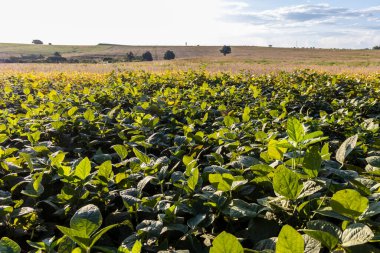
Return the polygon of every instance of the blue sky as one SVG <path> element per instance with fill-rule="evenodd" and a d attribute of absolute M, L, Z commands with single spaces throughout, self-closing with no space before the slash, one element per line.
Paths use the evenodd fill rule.
<path fill-rule="evenodd" d="M 273 0 L 127 0 L 0 0 L 0 42 L 13 42 L 30 43 L 34 38 L 55 44 L 96 44 L 101 42 L 140 45 L 184 45 L 186 41 L 190 45 L 257 45 L 266 46 L 270 44 L 283 47 L 364 48 L 380 45 L 380 0 L 345 1 L 339 0 L 319 1 Z"/>

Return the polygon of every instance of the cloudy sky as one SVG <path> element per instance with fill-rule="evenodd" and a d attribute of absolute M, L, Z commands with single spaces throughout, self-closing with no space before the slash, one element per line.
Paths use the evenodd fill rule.
<path fill-rule="evenodd" d="M 266 46 L 270 44 L 283 47 L 292 47 L 357 48 L 365 48 L 380 44 L 380 0 L 364 0 L 360 1 L 346 0 L 306 1 L 288 0 L 142 0 L 16 0 L 0 0 L 0 42 L 11 42 L 30 43 L 32 39 L 38 39 L 55 44 L 82 44 L 113 43 L 135 45 L 184 45 L 186 41 L 190 45 L 219 45 L 223 44 L 238 45 L 259 45 Z"/>

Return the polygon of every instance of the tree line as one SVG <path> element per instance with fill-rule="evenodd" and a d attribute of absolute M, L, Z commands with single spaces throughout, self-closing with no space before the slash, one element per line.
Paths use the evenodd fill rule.
<path fill-rule="evenodd" d="M 153 61 L 154 57 L 150 51 L 145 52 L 140 55 L 136 55 L 131 51 L 123 56 L 106 56 L 102 57 L 98 56 L 87 56 L 75 57 L 67 58 L 62 56 L 60 52 L 56 52 L 50 56 L 44 56 L 40 54 L 34 54 L 17 56 L 12 56 L 8 58 L 4 59 L 0 59 L 0 63 L 94 63 L 105 62 L 109 63 L 120 62 L 132 62 L 149 61 Z M 163 58 L 165 60 L 172 60 L 176 58 L 174 51 L 168 50 L 164 53 Z M 218 51 L 225 56 L 231 53 L 231 47 L 225 45 Z M 37 40 L 33 40 L 33 44 L 41 45 L 44 42 Z"/>

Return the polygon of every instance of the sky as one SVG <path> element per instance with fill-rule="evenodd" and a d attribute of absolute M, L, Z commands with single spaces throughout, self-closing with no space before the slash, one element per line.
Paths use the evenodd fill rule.
<path fill-rule="evenodd" d="M 34 39 L 39 39 L 46 43 L 61 44 L 90 45 L 101 43 L 109 43 L 131 45 L 185 45 L 186 41 L 188 45 L 246 45 L 288 47 L 355 48 L 371 48 L 375 45 L 380 45 L 380 0 L 363 0 L 359 1 L 347 0 L 306 1 L 288 0 L 106 0 L 0 0 L 0 42 L 30 43 Z"/>

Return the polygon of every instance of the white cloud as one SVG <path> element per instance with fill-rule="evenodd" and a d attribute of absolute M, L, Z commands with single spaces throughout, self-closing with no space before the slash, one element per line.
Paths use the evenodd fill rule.
<path fill-rule="evenodd" d="M 374 6 L 369 8 L 357 9 L 352 9 L 344 7 L 334 7 L 328 4 L 304 4 L 298 5 L 281 7 L 268 10 L 255 11 L 251 6 L 239 11 L 230 10 L 225 17 L 230 23 L 243 24 L 251 31 L 244 36 L 251 37 L 253 41 L 257 41 L 254 37 L 259 36 L 266 39 L 263 45 L 274 44 L 277 46 L 294 46 L 297 44 L 300 46 L 359 48 L 370 47 L 380 42 L 376 32 L 380 30 L 380 6 Z"/>

